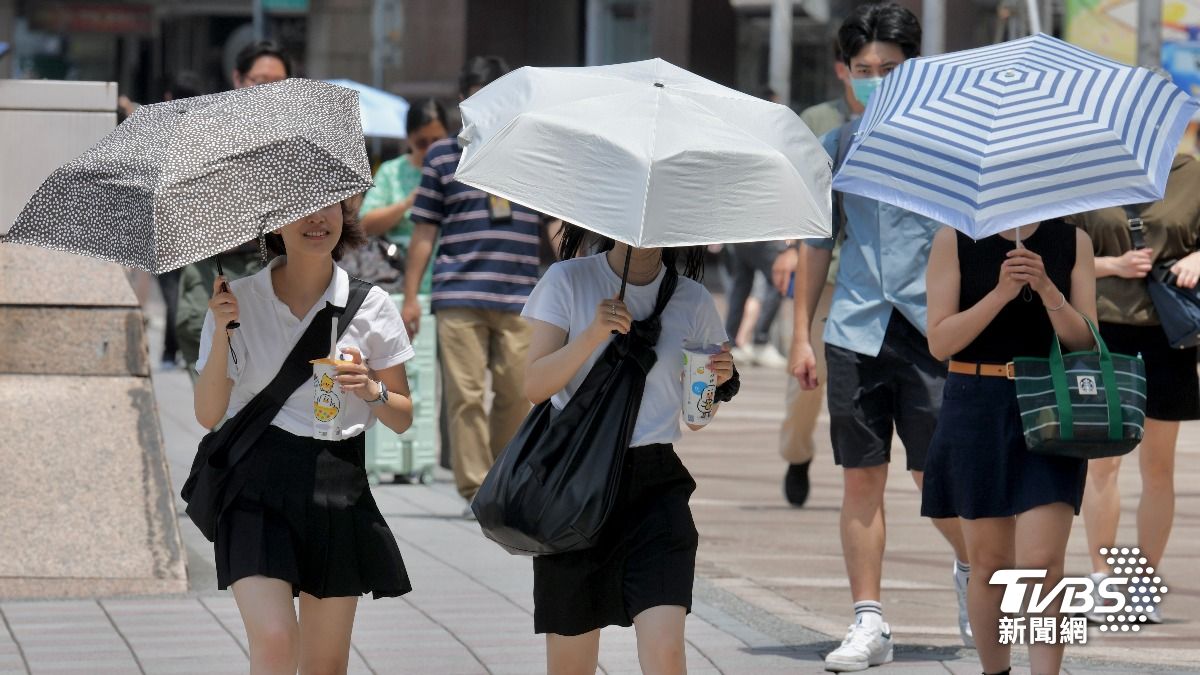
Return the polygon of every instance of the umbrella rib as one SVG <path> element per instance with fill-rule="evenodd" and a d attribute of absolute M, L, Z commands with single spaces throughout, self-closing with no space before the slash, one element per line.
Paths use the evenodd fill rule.
<path fill-rule="evenodd" d="M 653 174 L 654 160 L 654 151 L 657 139 L 657 132 L 661 110 L 663 91 L 662 87 L 656 87 L 655 108 L 651 130 L 648 152 L 648 162 L 643 196 L 642 211 L 638 229 L 637 241 L 640 245 L 644 238 L 649 199 L 650 183 Z"/>

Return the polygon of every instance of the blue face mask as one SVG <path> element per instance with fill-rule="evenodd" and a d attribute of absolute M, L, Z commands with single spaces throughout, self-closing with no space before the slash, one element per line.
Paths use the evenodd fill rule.
<path fill-rule="evenodd" d="M 881 77 L 872 77 L 868 78 L 851 78 L 851 84 L 855 98 L 865 107 L 871 97 L 879 87 L 883 80 Z"/>

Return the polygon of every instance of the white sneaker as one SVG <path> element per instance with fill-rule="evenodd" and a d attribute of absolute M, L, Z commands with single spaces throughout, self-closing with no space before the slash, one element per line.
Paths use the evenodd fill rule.
<path fill-rule="evenodd" d="M 1093 607 L 1098 608 L 1108 606 L 1114 606 L 1116 602 L 1103 597 L 1099 593 L 1100 583 L 1108 577 L 1104 574 L 1100 573 L 1093 573 L 1088 575 L 1094 583 L 1094 587 L 1092 593 Z M 1094 610 L 1085 613 L 1085 618 L 1092 623 L 1101 624 L 1105 623 L 1110 612 L 1101 612 Z"/>
<path fill-rule="evenodd" d="M 768 344 L 756 347 L 755 359 L 758 366 L 777 369 L 782 369 L 787 367 L 789 363 L 787 358 L 772 344 Z"/>
<path fill-rule="evenodd" d="M 960 573 L 956 564 L 953 572 L 954 582 L 958 605 L 958 624 L 962 641 L 967 648 L 975 648 L 972 629 L 969 620 L 967 594 L 969 575 Z"/>
<path fill-rule="evenodd" d="M 1163 622 L 1158 606 L 1155 606 L 1151 609 L 1144 613 L 1147 623 L 1156 624 L 1160 624 Z"/>
<path fill-rule="evenodd" d="M 870 628 L 857 623 L 851 626 L 841 645 L 825 657 L 825 669 L 834 672 L 852 672 L 865 670 L 871 667 L 891 662 L 893 658 L 893 646 L 890 627 L 885 622 L 878 628 Z"/>

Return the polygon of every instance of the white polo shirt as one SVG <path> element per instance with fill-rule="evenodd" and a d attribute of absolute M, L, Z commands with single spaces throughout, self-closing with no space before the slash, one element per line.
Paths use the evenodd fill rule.
<path fill-rule="evenodd" d="M 229 358 L 228 376 L 234 383 L 225 419 L 233 417 L 260 391 L 266 387 L 278 372 L 288 354 L 320 310 L 329 302 L 344 308 L 349 296 L 349 275 L 336 264 L 330 285 L 304 318 L 298 320 L 274 292 L 271 273 L 285 258 L 281 256 L 260 272 L 230 283 L 230 289 L 238 301 L 240 327 L 233 331 L 230 344 L 237 359 Z M 399 312 L 389 295 L 379 287 L 373 287 L 338 342 L 339 353 L 350 347 L 359 348 L 368 367 L 378 371 L 406 362 L 413 357 L 414 352 Z M 298 436 L 313 436 L 313 390 L 307 382 L 294 392 L 273 420 L 273 425 Z M 347 394 L 342 412 L 341 440 L 360 434 L 376 421 L 370 407 L 355 394 Z M 216 323 L 210 310 L 203 325 L 197 370 L 203 370 L 208 358 Z"/>

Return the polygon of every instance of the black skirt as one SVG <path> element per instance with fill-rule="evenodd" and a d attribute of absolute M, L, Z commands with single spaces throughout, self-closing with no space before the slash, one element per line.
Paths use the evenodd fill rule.
<path fill-rule="evenodd" d="M 1110 351 L 1133 356 L 1141 355 L 1146 369 L 1147 387 L 1146 417 L 1166 421 L 1182 421 L 1200 419 L 1200 379 L 1197 372 L 1197 348 L 1172 349 L 1161 326 L 1138 326 L 1109 323 L 1100 323 L 1099 330 Z"/>
<path fill-rule="evenodd" d="M 303 592 L 318 598 L 356 596 L 371 592 L 375 598 L 399 596 L 412 590 L 397 544 L 370 492 L 364 467 L 364 434 L 335 443 L 294 435 L 270 425 L 257 444 L 233 470 L 231 505 L 222 513 L 216 529 L 215 556 L 219 588 L 223 590 L 241 578 L 259 575 L 291 582 L 294 596 Z"/>
<path fill-rule="evenodd" d="M 681 606 L 690 612 L 698 536 L 688 503 L 695 482 L 670 445 L 651 445 L 628 449 L 616 503 L 602 531 L 597 546 L 581 551 L 534 557 L 534 632 L 569 636 L 582 634 L 609 625 L 630 626 L 635 615 L 654 606 Z"/>
<path fill-rule="evenodd" d="M 1025 443 L 1016 396 L 1014 382 L 1001 377 L 988 377 L 950 373 L 945 386 L 942 406 L 926 462 L 923 483 L 921 515 L 934 518 L 959 517 L 967 519 L 1014 516 L 1039 506 L 1061 502 L 1068 504 L 1079 514 L 1086 476 L 1086 460 L 1030 453 Z"/>

